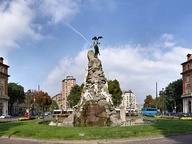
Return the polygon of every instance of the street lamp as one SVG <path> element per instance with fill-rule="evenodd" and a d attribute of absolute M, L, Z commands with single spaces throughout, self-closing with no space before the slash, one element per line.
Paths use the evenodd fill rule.
<path fill-rule="evenodd" d="M 174 99 L 170 99 L 174 101 L 174 108 L 176 114 L 176 101 Z"/>
<path fill-rule="evenodd" d="M 28 116 L 29 118 L 30 106 L 30 100 L 31 90 L 28 90 L 27 93 L 28 99 L 27 97 L 28 101 Z"/>
<path fill-rule="evenodd" d="M 164 114 L 164 92 L 165 94 L 164 89 L 163 87 L 162 89 L 159 93 L 160 96 L 161 94 L 163 101 L 162 110 L 163 116 Z"/>

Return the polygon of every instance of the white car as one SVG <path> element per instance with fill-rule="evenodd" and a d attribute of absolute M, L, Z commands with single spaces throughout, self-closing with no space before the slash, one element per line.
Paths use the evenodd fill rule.
<path fill-rule="evenodd" d="M 1 115 L 0 118 L 2 119 L 11 118 L 11 116 L 9 115 Z"/>
<path fill-rule="evenodd" d="M 51 112 L 45 112 L 44 115 L 45 116 L 51 115 Z"/>

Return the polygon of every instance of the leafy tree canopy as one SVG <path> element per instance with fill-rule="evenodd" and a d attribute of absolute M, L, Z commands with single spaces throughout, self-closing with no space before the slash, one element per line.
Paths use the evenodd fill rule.
<path fill-rule="evenodd" d="M 156 107 L 156 103 L 155 99 L 153 99 L 151 95 L 147 95 L 145 100 L 144 101 L 144 106 L 145 108 L 150 107 L 155 108 Z"/>
<path fill-rule="evenodd" d="M 181 97 L 182 93 L 182 79 L 178 79 L 178 80 L 172 82 L 168 84 L 168 85 L 165 89 L 165 99 L 166 107 L 168 111 L 172 111 L 174 108 L 176 103 L 176 107 L 177 111 L 182 111 L 182 101 Z"/>
<path fill-rule="evenodd" d="M 28 92 L 26 94 L 27 103 L 29 100 L 30 104 L 36 105 L 36 107 L 40 106 L 43 111 L 46 110 L 47 112 L 48 108 L 49 107 L 50 107 L 52 103 L 52 100 L 50 96 L 49 96 L 47 92 L 40 91 L 38 92 L 39 91 L 34 91 L 28 90 Z"/>
<path fill-rule="evenodd" d="M 8 95 L 10 98 L 9 102 L 10 104 L 10 113 L 13 114 L 12 109 L 13 111 L 13 104 L 16 102 L 20 103 L 24 101 L 25 98 L 24 89 L 21 85 L 18 85 L 18 83 L 15 83 L 11 82 L 13 83 L 8 83 Z"/>
<path fill-rule="evenodd" d="M 19 102 L 20 103 L 24 101 L 25 97 L 24 90 L 23 86 L 22 86 L 17 83 L 15 83 L 11 82 L 13 83 L 8 83 L 8 95 L 10 98 L 10 102 L 9 100 L 10 104 L 16 103 L 14 102 Z"/>
<path fill-rule="evenodd" d="M 53 99 L 50 107 L 50 109 L 52 112 L 55 108 L 58 109 L 58 105 L 56 101 L 54 100 Z"/>
<path fill-rule="evenodd" d="M 52 101 L 51 97 L 49 96 L 47 92 L 40 91 L 40 92 L 35 91 L 33 94 L 35 96 L 35 100 L 37 104 L 38 102 L 43 106 L 47 106 L 51 105 Z"/>
<path fill-rule="evenodd" d="M 121 90 L 119 82 L 116 80 L 109 80 L 108 83 L 108 88 L 109 92 L 112 96 L 112 100 L 115 106 L 116 105 L 117 105 L 121 103 L 122 99 L 122 90 Z"/>
<path fill-rule="evenodd" d="M 68 97 L 67 96 L 67 100 L 68 102 L 70 107 L 74 107 L 72 106 L 77 105 L 80 100 L 81 96 L 81 93 L 83 88 L 83 84 L 80 86 L 76 84 L 76 85 L 73 86 Z"/>

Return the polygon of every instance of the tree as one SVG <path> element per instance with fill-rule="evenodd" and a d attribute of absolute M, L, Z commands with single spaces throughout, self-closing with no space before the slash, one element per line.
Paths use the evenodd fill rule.
<path fill-rule="evenodd" d="M 15 102 L 20 103 L 24 102 L 25 98 L 24 89 L 21 85 L 18 85 L 18 83 L 15 83 L 11 82 L 13 83 L 8 83 L 8 94 L 10 98 L 9 102 L 10 106 L 10 113 L 13 114 L 12 112 L 13 106 L 13 105 Z"/>
<path fill-rule="evenodd" d="M 163 96 L 161 95 L 155 99 L 157 106 L 157 110 L 158 108 L 161 112 L 163 109 Z"/>
<path fill-rule="evenodd" d="M 34 91 L 36 92 L 33 92 L 34 101 L 34 105 L 35 103 L 37 108 L 38 104 L 40 106 L 42 111 L 46 111 L 45 110 L 47 111 L 50 106 L 52 102 L 52 100 L 50 96 L 49 96 L 47 92 L 39 91 L 40 92 Z"/>
<path fill-rule="evenodd" d="M 145 100 L 143 101 L 145 102 L 143 107 L 146 108 L 150 107 L 155 108 L 156 106 L 156 100 L 152 98 L 152 96 L 151 95 L 147 95 Z"/>
<path fill-rule="evenodd" d="M 109 92 L 112 96 L 112 100 L 114 104 L 115 106 L 116 104 L 116 106 L 120 104 L 122 100 L 122 92 L 118 81 L 116 79 L 112 81 L 113 80 L 110 80 L 108 82 L 108 86 Z"/>
<path fill-rule="evenodd" d="M 58 105 L 56 101 L 54 100 L 53 99 L 49 109 L 51 110 L 49 111 L 53 111 L 55 108 L 58 109 Z"/>
<path fill-rule="evenodd" d="M 76 84 L 76 85 L 73 86 L 68 97 L 67 96 L 67 100 L 68 102 L 70 107 L 72 107 L 78 104 L 79 100 L 80 101 L 82 89 L 83 89 L 83 84 L 80 86 Z"/>
<path fill-rule="evenodd" d="M 176 111 L 182 111 L 182 101 L 181 97 L 182 93 L 182 79 L 178 79 L 178 80 L 172 82 L 168 84 L 168 85 L 165 89 L 165 99 L 166 107 L 168 111 L 173 111 L 175 108 L 176 105 Z"/>

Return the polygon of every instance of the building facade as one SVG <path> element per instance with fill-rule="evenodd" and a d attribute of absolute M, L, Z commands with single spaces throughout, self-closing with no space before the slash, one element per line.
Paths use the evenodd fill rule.
<path fill-rule="evenodd" d="M 62 82 L 62 88 L 61 99 L 60 97 L 61 102 L 59 106 L 60 109 L 64 109 L 64 110 L 68 109 L 67 97 L 68 97 L 72 88 L 76 83 L 76 79 L 72 76 L 67 76 L 66 79 L 65 78 Z"/>
<path fill-rule="evenodd" d="M 183 92 L 181 96 L 183 103 L 183 113 L 191 113 L 192 111 L 192 105 L 191 107 L 192 103 L 192 54 L 187 54 L 187 61 L 186 61 L 180 65 L 182 65 L 182 73 L 181 73 L 183 81 L 182 85 L 183 87 Z"/>
<path fill-rule="evenodd" d="M 123 106 L 125 108 L 126 112 L 130 112 L 133 111 L 135 111 L 133 112 L 138 111 L 138 106 L 136 100 L 136 95 L 130 90 L 128 91 L 124 91 L 122 94 L 123 99 L 120 106 Z"/>
<path fill-rule="evenodd" d="M 8 79 L 9 75 L 8 74 L 8 70 L 9 66 L 3 63 L 3 59 L 4 60 L 1 56 L 0 59 L 0 115 L 4 114 L 8 114 L 8 102 L 10 98 L 9 99 L 8 92 Z"/>
<path fill-rule="evenodd" d="M 62 99 L 61 96 L 62 98 L 62 93 L 60 93 L 52 97 L 52 100 L 55 100 L 57 104 L 59 107 L 57 108 L 55 109 L 59 109 L 58 108 L 61 109 L 61 105 L 64 103 L 62 103 Z"/>

